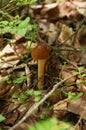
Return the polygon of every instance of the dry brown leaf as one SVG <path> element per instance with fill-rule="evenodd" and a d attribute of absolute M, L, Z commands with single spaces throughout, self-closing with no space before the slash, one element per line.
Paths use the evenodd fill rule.
<path fill-rule="evenodd" d="M 71 45 L 71 37 L 74 33 L 74 31 L 72 30 L 73 29 L 64 24 L 61 24 L 61 32 L 59 38 L 58 39 L 62 44 L 64 41 L 64 44 Z"/>
<path fill-rule="evenodd" d="M 61 92 L 58 88 L 49 98 L 48 101 L 52 103 L 53 104 L 54 104 L 60 100 L 61 98 Z"/>
<path fill-rule="evenodd" d="M 0 91 L 0 97 L 4 96 L 4 94 L 8 94 L 9 89 L 10 91 L 11 85 L 8 85 L 6 86 L 2 89 Z"/>
<path fill-rule="evenodd" d="M 79 90 L 85 93 L 86 93 L 86 81 L 85 83 L 86 79 L 86 78 L 82 79 L 81 78 L 76 80 L 76 85 Z"/>
<path fill-rule="evenodd" d="M 58 102 L 55 104 L 54 104 L 53 108 L 55 115 L 57 115 L 58 118 L 63 119 L 61 118 L 65 116 L 66 113 L 67 115 L 67 103 L 69 99 L 68 98 L 63 100 L 62 100 Z"/>
<path fill-rule="evenodd" d="M 58 116 L 58 111 L 62 110 L 63 112 L 63 110 L 71 112 L 82 117 L 82 119 L 85 119 L 86 121 L 86 99 L 85 101 L 86 97 L 86 95 L 84 100 L 83 96 L 76 101 L 72 101 L 68 99 L 68 98 L 58 102 L 58 103 L 55 104 L 53 108 L 55 113 L 57 113 Z"/>
<path fill-rule="evenodd" d="M 19 124 L 21 125 L 14 130 L 28 130 L 28 128 L 29 124 L 24 122 L 21 124 Z"/>
<path fill-rule="evenodd" d="M 61 17 L 61 18 L 66 16 L 67 17 L 69 18 L 71 15 L 74 15 L 75 8 L 75 4 L 74 6 L 71 2 L 67 1 L 66 2 L 64 1 L 60 3 L 59 6 L 59 10 L 60 14 L 59 12 L 59 17 Z"/>
<path fill-rule="evenodd" d="M 8 43 L 0 53 L 0 57 L 5 56 L 3 55 L 13 54 L 14 52 L 13 48 L 12 48 Z"/>
<path fill-rule="evenodd" d="M 16 110 L 8 114 L 5 121 L 4 120 L 4 124 L 9 125 L 13 125 L 18 118 L 19 116 L 20 115 L 18 110 L 16 108 Z"/>
<path fill-rule="evenodd" d="M 0 63 L 0 69 L 12 68 L 14 66 L 20 61 L 18 59 L 14 61 L 8 61 L 7 63 L 3 62 L 5 63 Z M 17 58 L 18 58 L 18 57 L 17 56 Z"/>
<path fill-rule="evenodd" d="M 70 76 L 72 76 L 71 72 L 69 71 L 70 72 L 64 71 L 62 71 L 61 74 L 61 78 L 64 79 Z M 71 83 L 72 84 L 75 82 L 76 78 L 75 76 L 65 81 L 64 84 L 66 84 L 66 85 Z"/>
<path fill-rule="evenodd" d="M 84 98 L 83 97 L 79 98 L 77 101 L 73 102 L 75 101 L 68 102 L 67 106 L 67 110 L 73 113 L 80 115 L 82 118 L 83 119 L 85 119 L 86 121 L 86 100 L 82 99 Z"/>

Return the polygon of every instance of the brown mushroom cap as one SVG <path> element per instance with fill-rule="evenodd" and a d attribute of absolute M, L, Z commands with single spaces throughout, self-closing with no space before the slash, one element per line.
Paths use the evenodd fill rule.
<path fill-rule="evenodd" d="M 49 52 L 46 46 L 47 45 L 42 44 L 38 44 L 31 52 L 31 54 L 32 58 L 36 60 L 41 59 L 47 59 L 49 56 Z"/>

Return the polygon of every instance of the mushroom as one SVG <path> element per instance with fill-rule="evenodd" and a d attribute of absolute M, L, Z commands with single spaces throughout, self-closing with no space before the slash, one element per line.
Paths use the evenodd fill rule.
<path fill-rule="evenodd" d="M 32 58 L 38 61 L 38 89 L 42 89 L 44 82 L 44 70 L 46 61 L 49 56 L 49 52 L 46 45 L 42 44 L 38 44 L 31 52 L 31 54 Z"/>

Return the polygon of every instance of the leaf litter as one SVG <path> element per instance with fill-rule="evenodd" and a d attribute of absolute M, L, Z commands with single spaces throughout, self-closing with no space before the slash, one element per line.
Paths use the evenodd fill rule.
<path fill-rule="evenodd" d="M 0 110 L 2 115 L 6 118 L 4 122 L 0 124 L 1 129 L 9 129 L 12 127 L 20 120 L 24 117 L 26 112 L 31 108 L 31 106 L 35 104 L 35 96 L 32 92 L 32 95 L 27 95 L 26 92 L 29 88 L 29 90 L 33 89 L 37 92 L 37 62 L 32 59 L 30 53 L 30 49 L 36 46 L 37 42 L 40 41 L 44 43 L 48 46 L 50 53 L 50 58 L 48 59 L 46 68 L 44 90 L 38 96 L 44 97 L 49 91 L 53 88 L 54 84 L 70 76 L 75 72 L 77 72 L 77 75 L 65 81 L 56 91 L 52 93 L 52 95 L 35 110 L 30 117 L 29 117 L 16 129 L 23 129 L 23 130 L 27 129 L 28 124 L 35 124 L 36 122 L 41 120 L 41 115 L 45 115 L 48 117 L 52 117 L 54 114 L 60 120 L 64 119 L 65 116 L 67 119 L 71 112 L 72 113 L 72 117 L 76 117 L 77 123 L 71 124 L 80 128 L 85 127 L 85 123 L 79 127 L 79 123 L 83 121 L 82 120 L 86 121 L 86 100 L 85 102 L 86 94 L 86 56 L 86 30 L 85 32 L 86 24 L 86 10 L 85 6 L 86 2 L 84 1 L 78 2 L 80 1 L 64 1 L 59 3 L 58 1 L 54 3 L 50 3 L 45 0 L 45 4 L 43 6 L 39 1 L 40 5 L 37 2 L 36 5 L 31 6 L 28 8 L 33 22 L 35 21 L 39 28 L 36 41 L 31 43 L 24 38 L 18 35 L 14 35 L 10 42 L 6 42 L 5 45 L 1 46 L 2 49 L 0 53 L 0 100 L 1 104 Z M 68 96 L 72 97 L 74 94 L 78 95 L 79 93 L 83 93 L 76 102 L 68 98 Z M 82 67 L 83 71 L 85 71 L 82 75 L 78 67 Z M 19 96 L 14 98 L 13 94 L 17 92 Z M 4 38 L 0 37 L 0 41 L 2 42 Z M 83 7 L 83 11 L 79 9 Z M 27 79 L 22 77 L 27 76 Z M 69 117 L 69 122 L 71 119 Z M 15 83 L 15 79 L 17 79 Z M 80 122 L 77 121 L 80 120 Z"/>

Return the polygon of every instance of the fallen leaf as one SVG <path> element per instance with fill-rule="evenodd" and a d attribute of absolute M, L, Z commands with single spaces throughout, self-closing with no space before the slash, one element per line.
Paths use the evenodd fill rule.
<path fill-rule="evenodd" d="M 61 78 L 64 79 L 70 76 L 72 76 L 71 72 L 63 71 L 61 73 Z M 65 85 L 69 84 L 73 84 L 75 82 L 76 78 L 74 75 L 73 77 L 69 79 L 64 82 Z"/>
<path fill-rule="evenodd" d="M 15 111 L 11 112 L 7 115 L 6 120 L 5 119 L 4 124 L 9 125 L 13 125 L 18 118 L 19 116 L 19 111 L 16 109 Z"/>

